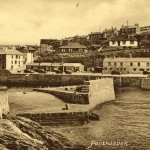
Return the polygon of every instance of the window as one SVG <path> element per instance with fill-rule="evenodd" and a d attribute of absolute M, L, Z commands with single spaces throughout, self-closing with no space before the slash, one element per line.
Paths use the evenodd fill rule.
<path fill-rule="evenodd" d="M 134 41 L 130 41 L 130 44 L 134 44 Z"/>
<path fill-rule="evenodd" d="M 123 63 L 121 61 L 120 66 L 123 66 Z"/>
<path fill-rule="evenodd" d="M 150 69 L 147 69 L 148 72 Z"/>
<path fill-rule="evenodd" d="M 13 65 L 11 65 L 11 69 L 13 69 Z"/>
<path fill-rule="evenodd" d="M 15 64 L 17 64 L 17 61 L 15 61 Z"/>
<path fill-rule="evenodd" d="M 18 55 L 16 55 L 16 60 L 18 57 Z"/>
<path fill-rule="evenodd" d="M 112 45 L 115 45 L 117 43 L 114 41 L 112 41 Z"/>
<path fill-rule="evenodd" d="M 138 66 L 140 66 L 140 63 L 138 61 Z"/>
<path fill-rule="evenodd" d="M 126 41 L 122 41 L 122 44 L 125 45 L 126 43 Z"/>
<path fill-rule="evenodd" d="M 133 64 L 134 63 L 130 62 L 130 66 L 133 66 Z"/>
<path fill-rule="evenodd" d="M 133 68 L 134 71 L 138 70 L 136 69 L 138 68 Z"/>
<path fill-rule="evenodd" d="M 117 66 L 117 63 L 114 63 L 114 66 Z"/>
<path fill-rule="evenodd" d="M 146 63 L 146 67 L 150 67 L 150 63 Z"/>
<path fill-rule="evenodd" d="M 139 69 L 139 71 L 144 71 L 144 69 Z"/>
<path fill-rule="evenodd" d="M 13 60 L 13 56 L 12 54 L 12 58 Z"/>
<path fill-rule="evenodd" d="M 13 64 L 13 61 L 11 61 L 11 64 Z"/>
<path fill-rule="evenodd" d="M 108 62 L 108 66 L 111 66 L 111 62 Z"/>

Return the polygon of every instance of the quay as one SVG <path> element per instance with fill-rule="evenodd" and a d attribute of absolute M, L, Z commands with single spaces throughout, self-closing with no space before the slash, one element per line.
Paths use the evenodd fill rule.
<path fill-rule="evenodd" d="M 101 104 L 104 103 L 115 100 L 115 95 L 114 90 L 113 79 L 111 78 L 104 78 L 102 79 L 86 81 L 84 83 L 82 86 L 69 86 L 65 87 L 47 88 L 35 88 L 34 91 L 42 92 L 51 94 L 61 99 L 62 99 L 64 108 L 63 106 L 55 107 L 52 103 L 48 110 L 45 110 L 44 112 L 36 111 L 38 112 L 29 111 L 26 113 L 17 114 L 20 116 L 26 117 L 41 124 L 42 125 L 50 125 L 71 124 L 83 124 L 87 122 L 89 122 L 90 119 L 94 120 L 98 120 L 99 116 L 91 112 L 96 106 Z"/>
<path fill-rule="evenodd" d="M 14 86 L 14 85 L 20 87 L 39 87 L 37 86 L 45 87 L 49 87 L 47 86 L 54 87 L 75 85 L 79 85 L 84 83 L 84 81 L 86 81 L 104 78 L 113 78 L 115 87 L 141 87 L 141 81 L 142 79 L 147 77 L 147 75 L 139 74 L 129 74 L 115 75 L 96 73 L 84 73 L 66 74 L 46 74 L 42 73 L 40 74 L 36 73 L 30 74 L 31 73 L 25 74 L 26 73 L 11 74 L 11 73 L 7 71 L 8 72 L 1 72 L 0 75 L 0 83 L 9 87 Z"/>

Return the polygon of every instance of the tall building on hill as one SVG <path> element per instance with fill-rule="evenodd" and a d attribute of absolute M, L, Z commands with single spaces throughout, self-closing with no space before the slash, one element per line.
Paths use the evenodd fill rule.
<path fill-rule="evenodd" d="M 130 26 L 126 25 L 128 26 L 121 25 L 123 26 L 120 28 L 119 34 L 124 35 L 122 34 L 126 35 L 125 34 L 129 35 L 127 34 L 134 35 L 139 32 L 140 32 L 140 28 L 138 24 L 134 24 L 136 25 Z"/>

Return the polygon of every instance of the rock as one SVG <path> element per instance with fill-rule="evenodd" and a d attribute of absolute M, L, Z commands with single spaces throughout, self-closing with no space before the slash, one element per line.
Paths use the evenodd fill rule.
<path fill-rule="evenodd" d="M 3 149 L 20 150 L 61 150 L 84 150 L 85 148 L 84 146 L 77 144 L 68 140 L 68 139 L 61 135 L 50 130 L 47 130 L 37 123 L 34 122 L 29 119 L 17 116 L 10 116 L 8 117 L 4 117 L 8 119 L 1 119 L 0 122 L 0 144 L 1 142 L 0 149 L 3 147 Z"/>

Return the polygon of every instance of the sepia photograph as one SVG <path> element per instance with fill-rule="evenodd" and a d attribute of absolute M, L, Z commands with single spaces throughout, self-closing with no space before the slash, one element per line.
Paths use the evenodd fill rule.
<path fill-rule="evenodd" d="M 150 0 L 0 0 L 0 150 L 150 150 L 150 8 Z"/>

